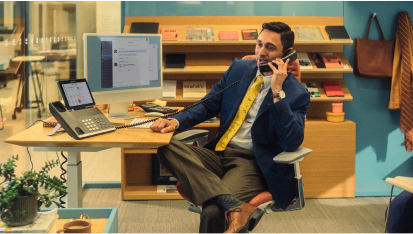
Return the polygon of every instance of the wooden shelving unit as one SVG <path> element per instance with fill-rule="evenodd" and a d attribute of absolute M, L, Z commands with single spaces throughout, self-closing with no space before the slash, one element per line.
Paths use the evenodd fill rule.
<path fill-rule="evenodd" d="M 246 29 L 259 29 L 263 22 L 279 21 L 287 23 L 293 30 L 293 26 L 319 26 L 325 40 L 321 41 L 300 41 L 296 38 L 294 49 L 298 52 L 315 52 L 334 53 L 339 55 L 345 66 L 343 69 L 333 68 L 318 69 L 310 56 L 309 56 L 314 69 L 306 70 L 301 70 L 301 82 L 316 83 L 322 97 L 311 98 L 311 103 L 307 115 L 305 138 L 302 146 L 313 149 L 313 153 L 307 157 L 301 164 L 302 172 L 306 187 L 306 197 L 354 197 L 355 177 L 355 123 L 349 120 L 339 123 L 331 123 L 326 121 L 326 112 L 332 109 L 332 103 L 340 103 L 354 100 L 343 78 L 343 74 L 354 72 L 343 51 L 344 45 L 352 45 L 354 40 L 336 41 L 330 41 L 328 35 L 324 29 L 325 25 L 344 25 L 343 17 L 304 17 L 248 16 L 244 17 L 232 16 L 226 16 L 188 17 L 184 16 L 174 17 L 164 16 L 166 17 L 126 17 L 124 32 L 128 34 L 131 22 L 159 22 L 159 28 L 180 28 L 179 41 L 163 41 L 163 58 L 168 53 L 186 53 L 186 64 L 185 69 L 163 69 L 163 80 L 177 80 L 177 98 L 165 98 L 168 106 L 187 107 L 200 99 L 182 99 L 182 81 L 205 80 L 207 84 L 207 93 L 219 80 L 232 63 L 232 59 L 254 54 L 256 41 L 242 41 L 241 30 Z M 185 41 L 185 30 L 187 26 L 208 27 L 213 27 L 215 41 Z M 327 97 L 323 88 L 322 81 L 338 81 L 345 94 L 345 97 Z M 239 31 L 240 41 L 218 41 L 218 31 Z M 205 124 L 194 127 L 210 130 L 210 137 L 215 135 L 219 124 Z M 137 193 L 132 196 L 122 198 L 128 200 L 141 199 L 151 199 L 146 195 Z M 126 148 L 122 157 L 128 160 L 137 160 L 129 152 Z M 149 168 L 144 174 L 151 174 L 150 167 Z M 177 199 L 173 195 L 165 197 L 172 199 Z M 338 145 L 328 143 L 332 141 L 339 143 Z M 154 195 L 152 199 L 158 199 L 159 195 Z M 149 181 L 145 181 L 141 186 L 147 185 Z M 340 155 L 340 157 L 330 157 L 330 155 Z M 329 169 L 325 168 L 328 163 Z"/>

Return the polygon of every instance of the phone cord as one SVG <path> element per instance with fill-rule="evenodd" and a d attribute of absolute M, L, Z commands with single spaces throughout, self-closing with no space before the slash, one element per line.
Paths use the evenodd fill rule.
<path fill-rule="evenodd" d="M 214 94 L 203 100 L 199 101 L 188 107 L 176 112 L 172 114 L 167 115 L 162 117 L 159 117 L 165 119 L 178 114 L 184 111 L 188 110 L 213 98 L 221 94 L 226 91 L 245 80 L 244 78 L 243 80 L 239 80 L 233 83 L 227 87 L 220 91 Z M 158 118 L 154 118 L 156 119 L 149 119 L 146 121 L 145 121 L 138 123 L 128 125 L 116 126 L 114 127 L 117 129 L 127 128 L 141 125 L 152 122 L 156 121 Z"/>

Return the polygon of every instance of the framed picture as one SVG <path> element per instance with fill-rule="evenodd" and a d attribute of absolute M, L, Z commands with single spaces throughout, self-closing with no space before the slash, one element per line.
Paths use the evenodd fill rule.
<path fill-rule="evenodd" d="M 152 184 L 155 185 L 176 185 L 176 184 L 178 180 L 164 167 L 160 164 L 156 154 L 153 154 L 152 157 Z"/>

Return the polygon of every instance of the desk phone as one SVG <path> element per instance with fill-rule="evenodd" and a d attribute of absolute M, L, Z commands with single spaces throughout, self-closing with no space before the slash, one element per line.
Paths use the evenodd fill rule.
<path fill-rule="evenodd" d="M 59 125 L 55 127 L 58 129 L 60 124 L 68 134 L 75 139 L 80 139 L 114 131 L 117 129 L 114 126 L 98 108 L 87 108 L 85 107 L 95 105 L 94 99 L 90 92 L 86 79 L 76 79 L 78 80 L 59 81 L 58 84 L 59 88 L 66 106 L 66 108 L 60 101 L 49 103 L 49 106 L 51 113 L 59 123 Z M 72 111 L 68 111 L 67 109 L 72 109 Z"/>

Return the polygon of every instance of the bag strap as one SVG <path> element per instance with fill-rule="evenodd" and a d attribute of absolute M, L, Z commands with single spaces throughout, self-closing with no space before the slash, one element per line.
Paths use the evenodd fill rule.
<path fill-rule="evenodd" d="M 385 41 L 385 38 L 381 28 L 378 20 L 377 15 L 373 14 L 372 15 L 370 19 L 367 31 L 365 37 L 366 40 L 368 40 L 369 31 L 372 19 L 375 18 L 381 34 L 382 40 L 383 41 Z"/>

